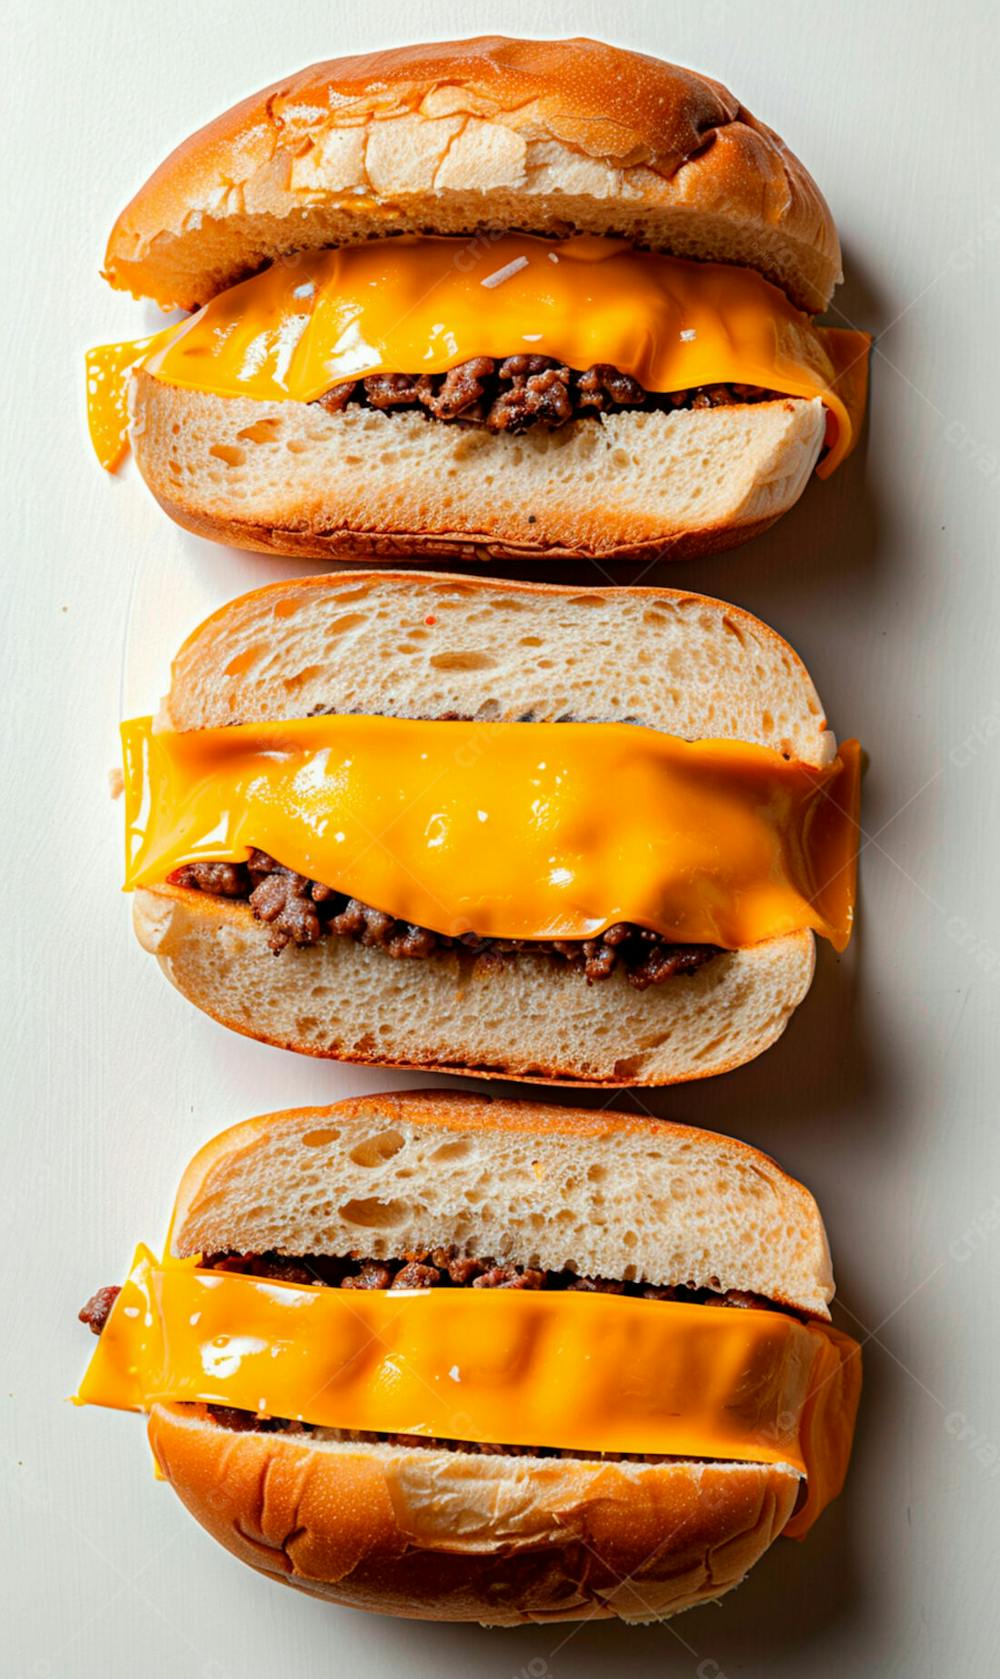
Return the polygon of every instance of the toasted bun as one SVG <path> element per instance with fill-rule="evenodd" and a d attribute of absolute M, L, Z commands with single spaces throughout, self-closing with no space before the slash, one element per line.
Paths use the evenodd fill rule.
<path fill-rule="evenodd" d="M 748 614 L 706 598 L 667 590 L 580 590 L 377 572 L 272 585 L 233 602 L 203 624 L 180 650 L 159 721 L 165 728 L 190 729 L 335 711 L 490 719 L 634 721 L 691 739 L 724 735 L 771 747 L 813 764 L 829 762 L 836 746 L 805 668 L 784 641 Z M 776 1040 L 812 982 L 814 938 L 804 931 L 716 957 L 695 975 L 638 992 L 620 971 L 591 987 L 571 968 L 530 956 L 495 966 L 448 950 L 408 963 L 336 936 L 274 957 L 248 905 L 166 885 L 134 894 L 136 934 L 180 991 L 217 1020 L 245 1034 L 308 1054 L 379 1064 L 594 1085 L 656 1085 L 719 1074 L 752 1059 Z"/>
<path fill-rule="evenodd" d="M 298 1109 L 252 1119 L 215 1137 L 195 1156 L 181 1181 L 171 1223 L 169 1249 L 178 1256 L 224 1251 L 396 1258 L 439 1245 L 524 1266 L 667 1285 L 748 1291 L 826 1319 L 834 1290 L 828 1244 L 813 1195 L 757 1149 L 716 1133 L 606 1110 L 590 1111 L 445 1091 L 408 1091 L 346 1099 L 330 1107 Z"/>
<path fill-rule="evenodd" d="M 179 524 L 203 537 L 239 547 L 312 557 L 475 560 L 693 558 L 732 547 L 763 531 L 798 500 L 824 443 L 825 414 L 820 400 L 791 399 L 708 410 L 625 412 L 573 420 L 553 433 L 537 427 L 520 436 L 443 423 L 413 411 L 379 411 L 352 404 L 338 414 L 296 401 L 262 402 L 173 387 L 140 370 L 132 387 L 132 444 L 140 472 L 165 511 Z"/>
<path fill-rule="evenodd" d="M 269 1576 L 341 1605 L 414 1618 L 499 1625 L 612 1617 L 635 1623 L 657 1620 L 725 1593 L 738 1584 L 789 1521 L 801 1481 L 792 1467 L 688 1462 L 654 1464 L 495 1456 L 224 1430 L 197 1413 L 159 1405 L 151 1413 L 148 1436 L 159 1467 L 192 1515 L 231 1553 Z"/>
<path fill-rule="evenodd" d="M 718 82 L 652 58 L 586 39 L 550 42 L 487 37 L 463 42 L 424 44 L 321 63 L 249 97 L 183 143 L 156 171 L 117 220 L 104 261 L 110 283 L 171 307 L 194 308 L 244 274 L 292 250 L 351 243 L 399 232 L 461 233 L 500 227 L 547 234 L 612 233 L 673 254 L 753 266 L 810 313 L 824 309 L 840 276 L 840 249 L 830 212 L 813 180 L 776 134 L 762 125 Z"/>
<path fill-rule="evenodd" d="M 180 1187 L 170 1240 L 175 1254 L 223 1249 L 392 1256 L 437 1243 L 522 1264 L 653 1281 L 751 1289 L 826 1317 L 833 1284 L 819 1209 L 808 1192 L 757 1151 L 727 1138 L 667 1123 L 440 1092 L 406 1092 L 252 1119 L 211 1141 L 191 1163 Z M 216 1425 L 200 1407 L 155 1407 L 149 1433 L 158 1464 L 192 1514 L 230 1551 L 263 1573 L 342 1604 L 414 1617 L 502 1624 L 597 1617 L 650 1621 L 721 1595 L 737 1583 L 788 1522 L 801 1482 L 791 1466 L 510 1457 L 339 1440 L 328 1431 L 311 1437 L 232 1433 Z"/>

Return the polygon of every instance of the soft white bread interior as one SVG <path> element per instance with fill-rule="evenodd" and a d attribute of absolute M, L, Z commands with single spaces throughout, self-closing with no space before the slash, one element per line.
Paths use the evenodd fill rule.
<path fill-rule="evenodd" d="M 757 1150 L 708 1133 L 613 1113 L 592 1113 L 423 1091 L 370 1097 L 252 1120 L 216 1138 L 193 1160 L 180 1187 L 172 1231 L 173 1251 L 269 1249 L 392 1256 L 440 1240 L 468 1253 L 613 1276 L 750 1288 L 825 1315 L 833 1283 L 823 1225 L 812 1197 Z M 158 1464 L 192 1514 L 230 1551 L 266 1575 L 333 1601 L 383 1613 L 504 1625 L 598 1617 L 644 1623 L 715 1598 L 735 1586 L 783 1528 L 795 1505 L 801 1478 L 789 1465 L 519 1457 L 313 1436 L 229 1432 L 196 1407 L 156 1406 L 149 1433 Z"/>
<path fill-rule="evenodd" d="M 704 410 L 632 411 L 575 419 L 553 432 L 536 426 L 519 436 L 435 421 L 415 411 L 380 411 L 351 403 L 337 415 L 301 401 L 263 402 L 173 387 L 140 370 L 131 381 L 132 445 L 141 474 L 167 514 L 196 534 L 235 546 L 312 557 L 464 558 L 483 561 L 533 558 L 618 560 L 656 554 L 681 560 L 728 548 L 763 531 L 798 500 L 816 463 L 824 440 L 825 411 L 820 400 L 793 399 Z"/>
<path fill-rule="evenodd" d="M 301 1053 L 367 1064 L 587 1086 L 656 1086 L 719 1075 L 751 1060 L 775 1043 L 812 982 L 815 957 L 813 935 L 805 931 L 718 956 L 695 973 L 639 992 L 618 970 L 594 986 L 561 961 L 523 956 L 502 964 L 477 963 L 447 950 L 417 961 L 397 960 L 338 936 L 273 956 L 265 927 L 255 921 L 246 904 L 167 886 L 135 891 L 133 910 L 135 934 L 178 990 L 214 1019 L 237 1032 Z"/>
<path fill-rule="evenodd" d="M 746 1291 L 827 1319 L 834 1281 L 823 1223 L 814 1197 L 766 1155 L 744 1143 L 700 1129 L 603 1110 L 591 1111 L 442 1091 L 410 1091 L 348 1099 L 328 1107 L 291 1110 L 250 1120 L 217 1136 L 195 1156 L 181 1182 L 171 1224 L 170 1250 L 181 1257 L 205 1251 L 397 1258 L 439 1246 L 524 1266 L 657 1284 Z"/>
<path fill-rule="evenodd" d="M 104 266 L 110 283 L 171 307 L 194 308 L 249 271 L 288 252 L 406 232 L 467 233 L 502 227 L 558 235 L 580 232 L 618 235 L 677 255 L 754 266 L 809 313 L 825 309 L 840 277 L 840 249 L 832 217 L 814 181 L 789 148 L 718 83 L 693 71 L 592 40 L 536 41 L 483 37 L 398 48 L 316 64 L 242 101 L 185 141 L 160 166 L 119 217 L 109 240 Z"/>
<path fill-rule="evenodd" d="M 632 721 L 689 738 L 728 736 L 772 747 L 811 764 L 829 762 L 836 747 L 808 673 L 786 643 L 747 613 L 703 597 L 666 590 L 579 590 L 415 575 L 372 574 L 276 584 L 229 604 L 195 631 L 176 658 L 159 725 L 187 729 L 337 711 L 508 720 Z M 274 956 L 248 905 L 164 885 L 135 893 L 135 931 L 174 984 L 211 1016 L 240 1032 L 309 1054 L 382 1064 L 601 1085 L 663 1084 L 717 1074 L 750 1060 L 775 1041 L 812 982 L 813 935 L 804 931 L 716 957 L 696 974 L 639 992 L 619 972 L 590 987 L 574 969 L 527 956 L 495 965 L 445 951 L 419 961 L 402 961 L 336 936 Z"/>
<path fill-rule="evenodd" d="M 157 716 L 158 727 L 185 730 L 336 712 L 431 718 L 454 716 L 486 721 L 629 721 L 689 739 L 724 737 L 759 744 L 816 766 L 832 761 L 837 747 L 815 688 L 801 659 L 781 636 L 745 610 L 689 591 L 645 588 L 573 588 L 407 572 L 376 571 L 290 580 L 252 591 L 226 604 L 195 629 L 172 662 L 170 689 Z"/>

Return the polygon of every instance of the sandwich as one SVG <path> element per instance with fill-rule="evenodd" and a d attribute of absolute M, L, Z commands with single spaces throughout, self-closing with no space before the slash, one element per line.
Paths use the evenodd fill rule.
<path fill-rule="evenodd" d="M 431 575 L 345 572 L 271 585 L 230 602 L 194 631 L 178 653 L 160 713 L 123 724 L 127 877 L 138 938 L 181 992 L 227 1027 L 307 1054 L 422 1069 L 598 1085 L 657 1085 L 722 1073 L 753 1058 L 777 1039 L 813 979 L 815 934 L 844 949 L 854 917 L 860 760 L 856 741 L 838 748 L 804 666 L 783 640 L 743 610 L 674 590 L 561 588 Z"/>
<path fill-rule="evenodd" d="M 756 1149 L 711 1133 L 662 1122 L 427 1091 L 369 1097 L 253 1119 L 209 1142 L 183 1175 L 163 1259 L 140 1246 L 124 1286 L 100 1289 L 79 1314 L 101 1336 L 76 1401 L 146 1413 L 157 1470 L 211 1535 L 262 1574 L 343 1605 L 418 1618 L 504 1625 L 578 1619 L 656 1620 L 727 1593 L 780 1534 L 800 1539 L 843 1486 L 861 1381 L 860 1347 L 828 1321 L 833 1285 L 824 1226 L 812 1196 Z"/>
<path fill-rule="evenodd" d="M 716 81 L 594 40 L 526 41 L 491 37 L 394 49 L 318 64 L 247 99 L 180 144 L 139 191 L 112 228 L 103 271 L 110 284 L 187 316 L 150 337 L 99 347 L 87 360 L 91 429 L 101 462 L 114 469 L 131 443 L 140 472 L 164 509 L 186 529 L 225 543 L 298 555 L 490 559 L 689 557 L 731 546 L 761 531 L 797 500 L 814 469 L 826 477 L 854 446 L 864 409 L 868 337 L 816 324 L 842 274 L 836 226 L 816 184 L 788 148 Z"/>

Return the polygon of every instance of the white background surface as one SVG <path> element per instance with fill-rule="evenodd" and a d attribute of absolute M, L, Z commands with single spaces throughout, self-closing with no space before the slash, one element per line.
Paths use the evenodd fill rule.
<path fill-rule="evenodd" d="M 149 1679 L 269 1679 L 278 1674 L 458 1676 L 722 1675 L 979 1674 L 997 1671 L 997 1261 L 1000 1250 L 997 1071 L 1000 928 L 996 839 L 1000 704 L 997 649 L 996 315 L 1000 204 L 995 133 L 996 35 L 987 1 L 822 4 L 484 1 L 302 2 L 36 3 L 8 5 L 4 303 L 14 328 L 5 353 L 4 617 L 14 668 L 7 685 L 4 914 L 5 1135 L 3 1465 L 3 1675 L 48 1679 L 140 1674 Z M 860 936 L 839 965 L 824 948 L 817 982 L 782 1044 L 748 1070 L 653 1100 L 656 1112 L 732 1131 L 773 1152 L 817 1192 L 830 1229 L 847 1322 L 866 1338 L 866 1389 L 850 1487 L 804 1546 L 780 1541 L 736 1597 L 657 1629 L 571 1628 L 493 1632 L 392 1622 L 336 1610 L 264 1582 L 212 1545 L 152 1474 L 139 1420 L 67 1406 L 90 1344 L 74 1313 L 95 1285 L 119 1276 L 137 1238 L 159 1240 L 181 1166 L 205 1137 L 255 1111 L 387 1086 L 393 1076 L 308 1062 L 227 1035 L 176 996 L 131 939 L 120 879 L 120 811 L 106 797 L 120 706 L 149 707 L 175 644 L 211 604 L 287 569 L 279 561 L 227 553 L 184 535 L 161 516 L 132 470 L 110 481 L 89 457 L 82 415 L 84 346 L 142 332 L 149 315 L 98 280 L 104 239 L 119 208 L 174 142 L 244 94 L 314 59 L 400 40 L 502 29 L 506 33 L 598 34 L 717 74 L 785 137 L 818 177 L 842 228 L 848 277 L 838 301 L 852 321 L 880 331 L 868 440 L 847 466 L 751 548 L 658 577 L 735 600 L 776 625 L 804 655 L 840 735 L 858 733 L 868 749 Z"/>

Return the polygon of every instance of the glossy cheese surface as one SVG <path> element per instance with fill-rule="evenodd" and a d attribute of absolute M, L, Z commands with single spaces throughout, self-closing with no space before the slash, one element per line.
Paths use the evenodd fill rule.
<path fill-rule="evenodd" d="M 776 1311 L 724 1309 L 588 1293 L 460 1289 L 360 1291 L 301 1286 L 197 1269 L 197 1259 L 159 1263 L 141 1246 L 79 1390 L 77 1401 L 146 1412 L 155 1403 L 205 1402 L 336 1428 L 500 1444 L 789 1464 L 808 1478 L 808 1500 L 793 1521 L 803 1530 L 841 1486 L 848 1459 L 860 1379 L 857 1344 L 826 1325 L 806 1324 Z"/>
<path fill-rule="evenodd" d="M 827 407 L 829 452 L 819 470 L 831 472 L 853 444 L 855 403 L 841 394 L 837 381 L 866 360 L 869 340 L 863 334 L 817 327 L 753 270 L 638 252 L 621 240 L 583 236 L 559 242 L 514 233 L 479 240 L 405 237 L 296 255 L 223 292 L 185 321 L 136 347 L 110 346 L 91 352 L 92 365 L 107 375 L 91 392 L 92 429 L 103 463 L 113 466 L 128 438 L 122 420 L 128 371 L 139 365 L 167 384 L 228 396 L 311 402 L 339 383 L 377 372 L 439 374 L 477 355 L 544 354 L 580 371 L 604 362 L 632 375 L 650 392 L 663 393 L 718 383 L 748 384 L 798 398 L 820 398 Z"/>
<path fill-rule="evenodd" d="M 845 947 L 852 928 L 858 827 L 859 748 L 851 741 L 825 769 L 810 768 L 769 749 L 730 740 L 687 742 L 650 728 L 621 724 L 536 724 L 429 721 L 351 714 L 179 733 L 154 730 L 148 717 L 123 724 L 127 832 L 126 887 L 157 885 L 185 862 L 244 859 L 255 846 L 298 872 L 393 915 L 445 935 L 533 939 L 590 937 L 619 921 L 638 923 L 678 942 L 738 948 L 807 927 Z"/>

